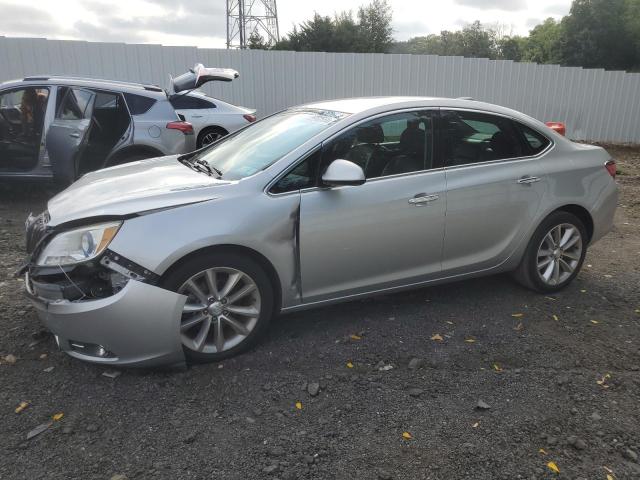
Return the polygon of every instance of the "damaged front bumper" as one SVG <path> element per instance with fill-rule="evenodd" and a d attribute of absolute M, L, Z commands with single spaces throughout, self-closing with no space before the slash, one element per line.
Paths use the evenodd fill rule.
<path fill-rule="evenodd" d="M 180 324 L 183 308 L 187 297 L 157 286 L 160 279 L 155 273 L 106 248 L 102 254 L 79 263 L 63 265 L 37 265 L 37 259 L 42 249 L 57 232 L 48 226 L 50 216 L 46 211 L 37 216 L 30 215 L 26 222 L 27 248 L 29 256 L 15 275 L 24 275 L 26 292 L 44 325 L 54 334 L 59 348 L 75 358 L 99 364 L 143 367 L 184 365 L 185 359 L 181 341 Z"/>
<path fill-rule="evenodd" d="M 180 318 L 187 297 L 158 287 L 130 279 L 122 289 L 113 295 L 102 298 L 72 301 L 64 299 L 49 300 L 38 296 L 29 288 L 30 282 L 27 277 L 27 295 L 31 300 L 42 322 L 53 333 L 60 348 L 72 357 L 100 364 L 142 367 L 184 365 L 185 359 L 180 338 Z"/>

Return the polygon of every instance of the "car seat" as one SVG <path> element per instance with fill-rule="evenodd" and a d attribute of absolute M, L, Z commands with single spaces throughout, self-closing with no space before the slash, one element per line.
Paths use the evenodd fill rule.
<path fill-rule="evenodd" d="M 379 176 L 384 166 L 384 150 L 379 144 L 384 142 L 384 133 L 380 125 L 372 125 L 358 128 L 356 129 L 356 139 L 358 144 L 351 148 L 347 154 L 345 159 L 349 160 L 359 165 L 365 173 L 367 178 L 371 178 Z"/>

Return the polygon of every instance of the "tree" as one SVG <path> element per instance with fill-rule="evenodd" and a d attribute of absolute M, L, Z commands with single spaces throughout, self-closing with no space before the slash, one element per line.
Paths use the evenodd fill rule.
<path fill-rule="evenodd" d="M 505 60 L 521 61 L 526 44 L 527 39 L 525 37 L 517 36 L 505 36 L 497 40 L 496 45 L 498 52 L 498 58 Z"/>
<path fill-rule="evenodd" d="M 534 27 L 527 36 L 513 35 L 508 27 L 499 23 L 484 25 L 476 21 L 457 31 L 442 31 L 438 34 L 413 37 L 406 41 L 393 41 L 391 22 L 392 18 L 391 9 L 386 0 L 373 0 L 370 4 L 360 7 L 355 20 L 351 12 L 342 12 L 333 18 L 314 15 L 313 19 L 298 26 L 273 48 L 304 51 L 359 52 L 381 52 L 462 56 L 578 66 L 629 70 L 640 69 L 640 0 L 573 0 L 569 14 L 559 21 L 550 17 Z"/>
<path fill-rule="evenodd" d="M 341 12 L 333 18 L 315 13 L 313 19 L 302 23 L 275 45 L 273 49 L 282 50 L 339 52 L 387 52 L 393 41 L 391 24 L 392 18 L 391 9 L 386 0 L 374 0 L 369 5 L 363 6 L 358 10 L 358 22 L 355 21 L 351 12 Z"/>
<path fill-rule="evenodd" d="M 363 52 L 374 52 L 383 53 L 387 52 L 393 41 L 393 30 L 391 25 L 392 19 L 392 11 L 386 0 L 373 0 L 373 2 L 366 6 L 361 6 L 358 11 L 358 28 L 360 35 L 360 41 L 359 50 Z"/>
<path fill-rule="evenodd" d="M 536 26 L 532 29 L 523 44 L 521 59 L 523 61 L 541 63 L 562 63 L 562 53 L 560 49 L 560 44 L 563 28 L 561 24 L 552 18 L 547 18 L 543 23 Z"/>
<path fill-rule="evenodd" d="M 250 34 L 248 42 L 248 49 L 255 49 L 264 50 L 269 49 L 269 44 L 267 44 L 262 36 L 256 30 Z"/>
<path fill-rule="evenodd" d="M 621 68 L 628 68 L 634 64 L 634 39 L 629 37 L 630 31 L 626 27 L 630 24 L 625 17 L 626 12 L 637 5 L 637 1 L 619 0 L 574 0 L 569 14 L 562 19 L 562 37 L 560 41 L 560 47 L 563 63 L 574 66 L 593 67 L 601 67 L 610 69 Z"/>
<path fill-rule="evenodd" d="M 447 55 L 488 58 L 498 58 L 499 54 L 495 31 L 484 27 L 478 20 L 456 32 L 443 31 L 438 35 L 431 35 L 424 37 L 415 37 L 405 42 L 397 42 L 394 46 L 393 51 L 401 53 Z"/>

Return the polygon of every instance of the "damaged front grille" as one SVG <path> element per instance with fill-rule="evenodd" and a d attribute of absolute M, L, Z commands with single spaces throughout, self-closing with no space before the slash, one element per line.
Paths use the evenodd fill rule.
<path fill-rule="evenodd" d="M 26 235 L 26 249 L 28 254 L 32 254 L 40 243 L 47 235 L 47 226 L 50 220 L 49 211 L 45 211 L 36 216 L 30 214 L 25 223 Z"/>

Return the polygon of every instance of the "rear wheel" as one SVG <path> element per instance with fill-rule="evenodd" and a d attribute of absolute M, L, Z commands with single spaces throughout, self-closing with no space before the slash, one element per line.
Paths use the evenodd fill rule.
<path fill-rule="evenodd" d="M 273 312 L 273 289 L 266 274 L 260 266 L 250 258 L 231 253 L 227 254 L 214 253 L 191 259 L 171 273 L 164 283 L 167 288 L 187 296 L 181 319 L 180 334 L 186 357 L 195 362 L 208 362 L 221 360 L 245 351 L 255 344 L 266 330 Z"/>
<path fill-rule="evenodd" d="M 573 280 L 580 270 L 586 254 L 587 246 L 587 233 L 583 222 L 573 214 L 562 211 L 557 211 L 548 216 L 534 232 L 520 265 L 514 273 L 516 280 L 523 285 L 534 290 L 547 293 L 561 290 Z"/>
<path fill-rule="evenodd" d="M 199 149 L 212 143 L 227 135 L 229 133 L 220 127 L 209 127 L 202 130 L 198 136 L 197 143 L 197 148 Z"/>

